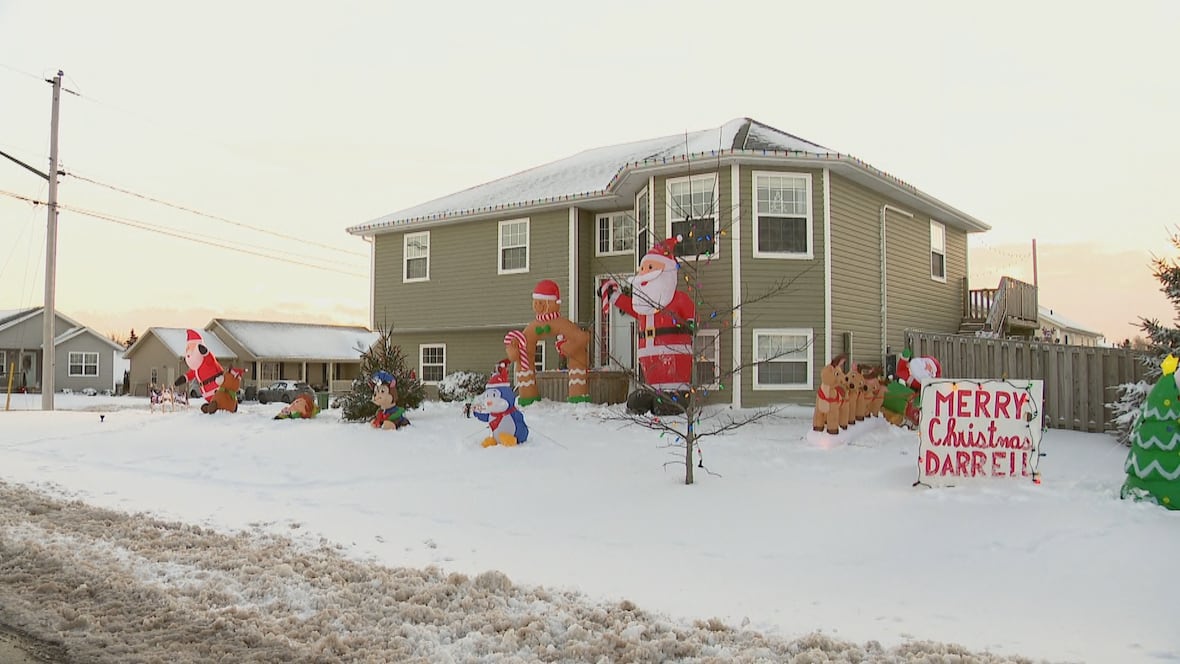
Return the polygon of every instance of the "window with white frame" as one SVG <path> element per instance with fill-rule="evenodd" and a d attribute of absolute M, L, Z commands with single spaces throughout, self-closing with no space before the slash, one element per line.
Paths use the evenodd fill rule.
<path fill-rule="evenodd" d="M 765 172 L 754 172 L 755 205 L 754 210 L 754 256 L 776 258 L 802 258 L 809 259 L 813 257 L 811 241 L 812 233 L 811 174 L 800 174 Z"/>
<path fill-rule="evenodd" d="M 545 367 L 545 354 L 546 354 L 544 341 L 540 340 L 536 343 L 536 348 L 533 359 L 535 371 L 542 371 Z"/>
<path fill-rule="evenodd" d="M 0 376 L 6 376 L 8 372 L 8 366 L 7 362 L 6 351 L 0 349 Z"/>
<path fill-rule="evenodd" d="M 628 254 L 634 252 L 634 247 L 636 223 L 629 212 L 616 212 L 596 215 L 596 225 L 598 237 L 596 255 L 605 255 Z"/>
<path fill-rule="evenodd" d="M 280 380 L 280 363 L 276 362 L 262 362 L 260 369 L 260 380 L 263 382 L 268 382 Z"/>
<path fill-rule="evenodd" d="M 99 354 L 96 352 L 70 352 L 68 355 L 68 376 L 97 376 L 98 372 Z"/>
<path fill-rule="evenodd" d="M 425 384 L 436 384 L 442 380 L 445 375 L 445 361 L 446 349 L 445 344 L 421 344 L 419 348 L 420 359 L 419 364 L 420 369 L 419 374 L 421 382 Z"/>
<path fill-rule="evenodd" d="M 429 231 L 413 233 L 404 234 L 404 259 L 403 282 L 410 282 L 425 281 L 429 279 L 430 235 Z"/>
<path fill-rule="evenodd" d="M 754 371 L 753 390 L 769 390 L 811 389 L 812 381 L 813 333 L 811 329 L 757 329 L 753 331 Z"/>
<path fill-rule="evenodd" d="M 932 220 L 931 220 L 930 227 L 931 277 L 936 280 L 946 282 L 946 260 L 945 227 L 942 223 Z"/>
<path fill-rule="evenodd" d="M 719 330 L 711 329 L 697 329 L 694 336 L 694 384 L 714 389 L 720 384 L 720 355 Z"/>
<path fill-rule="evenodd" d="M 158 368 L 152 367 L 150 373 L 150 385 L 158 385 L 159 382 L 158 377 Z"/>
<path fill-rule="evenodd" d="M 651 245 L 650 238 L 650 199 L 647 188 L 643 188 L 636 197 L 635 219 L 636 239 L 637 245 L 642 251 Z"/>
<path fill-rule="evenodd" d="M 506 274 L 527 272 L 529 265 L 529 219 L 519 219 L 515 220 L 503 221 L 499 223 L 498 274 Z"/>
<path fill-rule="evenodd" d="M 711 173 L 667 180 L 667 236 L 683 238 L 676 246 L 675 252 L 678 257 L 694 257 L 707 254 L 716 254 L 719 245 L 716 240 L 718 199 L 716 174 Z"/>

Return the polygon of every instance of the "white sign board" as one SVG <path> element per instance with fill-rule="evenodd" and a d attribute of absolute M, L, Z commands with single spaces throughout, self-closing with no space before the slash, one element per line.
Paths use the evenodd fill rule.
<path fill-rule="evenodd" d="M 918 482 L 933 486 L 949 486 L 980 478 L 1014 477 L 1036 479 L 1042 426 L 1043 380 L 977 380 L 944 378 L 924 381 L 920 395 L 921 407 L 919 434 Z"/>

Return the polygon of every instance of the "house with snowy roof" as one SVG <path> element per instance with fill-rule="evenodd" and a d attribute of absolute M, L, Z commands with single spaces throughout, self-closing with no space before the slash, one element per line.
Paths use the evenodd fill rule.
<path fill-rule="evenodd" d="M 624 282 L 653 243 L 675 235 L 690 239 L 677 245 L 680 260 L 704 266 L 696 293 L 698 370 L 715 372 L 717 367 L 750 366 L 710 397 L 742 406 L 813 401 L 821 367 L 841 352 L 863 364 L 884 364 L 888 354 L 901 352 L 905 329 L 957 333 L 968 301 L 967 235 L 989 230 L 988 224 L 857 158 L 798 137 L 747 117 L 709 129 L 592 149 L 352 226 L 347 232 L 371 240 L 371 325 L 389 324 L 427 386 L 458 370 L 488 371 L 504 353 L 504 332 L 522 327 L 533 319 L 530 292 L 544 278 L 559 284 L 564 315 L 593 332 L 593 367 L 635 367 L 633 320 L 615 311 L 603 312 L 595 293 L 606 278 Z M 555 349 L 541 347 L 535 360 L 541 369 L 557 368 Z M 759 297 L 781 282 L 791 285 L 770 297 Z"/>
<path fill-rule="evenodd" d="M 1040 340 L 1045 342 L 1094 347 L 1104 345 L 1105 337 L 1101 332 L 1095 331 L 1063 315 L 1052 308 L 1041 305 L 1038 309 L 1040 332 Z"/>
<path fill-rule="evenodd" d="M 351 383 L 359 374 L 361 357 L 378 338 L 377 334 L 364 327 L 297 323 L 252 321 L 215 318 L 205 328 L 223 341 L 236 354 L 238 364 L 248 369 L 244 385 L 265 386 L 276 380 L 291 379 L 309 383 L 316 391 L 342 392 L 351 389 Z"/>
<path fill-rule="evenodd" d="M 242 386 L 247 395 L 280 379 L 308 382 L 316 391 L 342 392 L 350 389 L 352 381 L 358 376 L 361 356 L 377 338 L 377 334 L 363 327 L 279 322 L 251 321 L 214 318 L 201 332 L 207 346 L 223 367 L 233 366 L 245 369 Z M 187 328 L 150 327 L 124 354 L 131 362 L 131 394 L 146 395 L 149 384 L 170 385 L 188 370 L 184 358 L 187 336 Z"/>
<path fill-rule="evenodd" d="M 98 391 L 112 390 L 122 378 L 121 372 L 116 375 L 117 360 L 123 351 L 122 346 L 72 318 L 57 311 L 54 323 L 54 384 L 57 391 L 69 390 L 79 392 L 88 388 Z M 11 379 L 12 390 L 40 391 L 42 385 L 44 325 L 43 306 L 0 311 L 0 389 L 7 390 Z"/>

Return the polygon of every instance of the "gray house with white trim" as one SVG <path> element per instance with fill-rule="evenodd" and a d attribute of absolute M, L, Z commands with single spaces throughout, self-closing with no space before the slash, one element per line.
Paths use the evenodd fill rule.
<path fill-rule="evenodd" d="M 740 406 L 813 402 L 821 366 L 840 352 L 863 364 L 884 364 L 887 354 L 900 352 L 906 328 L 954 334 L 962 323 L 967 295 L 967 236 L 990 229 L 984 222 L 855 157 L 818 145 L 746 117 L 706 130 L 593 149 L 350 227 L 348 232 L 371 240 L 371 325 L 390 324 L 427 385 L 456 370 L 486 371 L 504 354 L 503 335 L 533 319 L 530 294 L 538 280 L 553 279 L 562 288 L 563 314 L 594 332 L 593 367 L 634 366 L 633 320 L 615 311 L 603 313 L 594 292 L 603 279 L 628 277 L 655 240 L 678 235 L 688 237 L 681 258 L 702 269 L 697 293 L 699 370 L 749 365 L 728 384 L 717 383 L 711 399 Z M 552 346 L 537 349 L 540 369 L 558 368 Z M 757 298 L 784 281 L 792 285 L 772 297 Z"/>
<path fill-rule="evenodd" d="M 124 350 L 121 345 L 58 311 L 54 323 L 56 335 L 54 342 L 54 381 L 57 391 L 71 390 L 77 392 L 90 388 L 97 391 L 112 390 L 123 377 L 121 371 L 116 376 L 116 360 Z M 40 391 L 42 385 L 44 324 L 43 306 L 0 311 L 0 390 L 7 391 L 11 378 L 12 390 Z"/>

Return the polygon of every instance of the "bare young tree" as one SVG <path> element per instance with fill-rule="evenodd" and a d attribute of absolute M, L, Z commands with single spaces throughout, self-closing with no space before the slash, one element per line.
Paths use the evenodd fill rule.
<path fill-rule="evenodd" d="M 665 444 L 676 457 L 666 465 L 683 464 L 685 471 L 685 484 L 693 484 L 695 468 L 713 474 L 704 464 L 700 452 L 700 441 L 706 437 L 722 435 L 776 414 L 782 406 L 769 406 L 736 412 L 725 404 L 710 404 L 710 393 L 731 389 L 736 375 L 752 370 L 759 363 L 810 350 L 805 347 L 773 348 L 757 362 L 735 357 L 728 366 L 720 366 L 713 358 L 722 356 L 716 351 L 732 334 L 741 334 L 741 328 L 755 322 L 751 317 L 737 314 L 753 304 L 786 297 L 798 280 L 815 266 L 810 266 L 754 291 L 742 287 L 742 300 L 714 307 L 703 285 L 712 271 L 721 271 L 713 262 L 711 247 L 729 232 L 729 226 L 719 224 L 716 201 L 708 200 L 703 209 L 685 210 L 677 228 L 685 232 L 677 244 L 684 249 L 676 254 L 676 281 L 695 303 L 695 317 L 674 322 L 691 333 L 693 356 L 691 378 L 686 389 L 670 391 L 654 387 L 640 369 L 632 371 L 632 380 L 637 387 L 630 395 L 626 411 L 610 418 L 660 432 L 669 441 Z M 628 291 L 624 277 L 612 274 L 605 288 L 599 291 L 604 310 L 613 304 L 611 288 L 617 288 L 633 298 L 645 298 L 638 288 Z M 647 301 L 647 305 L 658 309 L 668 303 Z M 650 230 L 636 227 L 637 236 L 642 237 Z M 625 366 L 613 353 L 607 353 L 613 362 Z"/>

